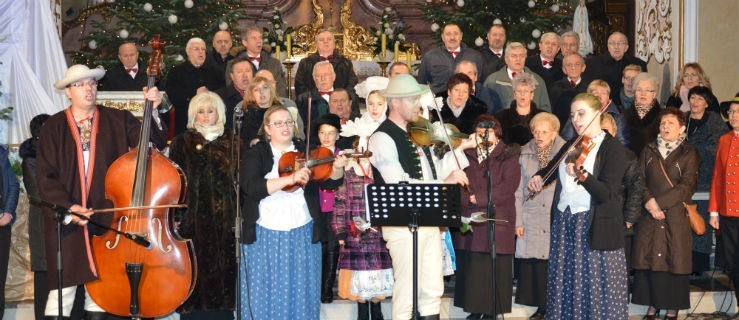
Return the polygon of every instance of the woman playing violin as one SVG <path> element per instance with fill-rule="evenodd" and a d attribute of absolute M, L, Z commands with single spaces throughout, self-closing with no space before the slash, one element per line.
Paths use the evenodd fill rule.
<path fill-rule="evenodd" d="M 557 181 L 552 206 L 551 245 L 547 286 L 547 318 L 556 319 L 628 319 L 628 309 L 627 272 L 624 251 L 623 213 L 620 189 L 627 163 L 624 148 L 616 139 L 602 130 L 600 125 L 601 103 L 592 95 L 585 93 L 576 96 L 571 105 L 572 122 L 577 133 L 582 136 L 569 141 L 553 159 L 563 159 L 565 153 L 575 149 L 579 151 L 571 157 L 574 161 L 552 161 L 528 182 L 528 191 L 539 192 L 547 184 Z M 582 141 L 573 146 L 578 139 Z"/>
<path fill-rule="evenodd" d="M 320 288 L 321 248 L 319 242 L 325 240 L 325 223 L 321 214 L 318 201 L 318 186 L 331 190 L 341 185 L 343 170 L 335 170 L 332 178 L 322 182 L 310 181 L 311 170 L 305 167 L 294 170 L 292 174 L 279 176 L 278 161 L 284 153 L 292 151 L 305 151 L 302 141 L 294 139 L 295 127 L 291 113 L 283 106 L 274 106 L 265 111 L 262 128 L 266 141 L 261 141 L 246 152 L 242 161 L 242 167 L 250 169 L 241 171 L 240 181 L 245 201 L 241 229 L 241 296 L 239 301 L 243 314 L 248 315 L 253 319 L 318 319 L 320 311 Z M 283 187 L 298 184 L 305 186 L 291 192 L 283 191 Z M 346 160 L 340 156 L 333 163 L 336 169 L 343 167 Z"/>

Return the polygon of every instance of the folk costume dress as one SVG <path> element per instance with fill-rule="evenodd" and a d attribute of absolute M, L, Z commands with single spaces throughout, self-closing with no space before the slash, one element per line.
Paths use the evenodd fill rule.
<path fill-rule="evenodd" d="M 325 236 L 325 223 L 320 213 L 318 201 L 318 185 L 311 181 L 304 187 L 291 192 L 279 190 L 271 194 L 267 193 L 267 179 L 278 178 L 278 165 L 282 152 L 265 141 L 261 141 L 245 153 L 241 167 L 251 169 L 241 171 L 241 184 L 244 200 L 244 209 L 241 233 L 240 289 L 241 293 L 239 300 L 243 317 L 247 319 L 319 319 L 320 309 L 321 247 L 320 242 Z M 296 139 L 292 146 L 284 151 L 304 151 L 304 145 Z M 343 180 L 330 180 L 323 182 L 326 188 L 336 188 Z"/>
<path fill-rule="evenodd" d="M 366 159 L 351 159 L 345 170 L 344 184 L 335 192 L 334 213 L 332 226 L 338 240 L 345 240 L 345 245 L 340 247 L 339 262 L 339 296 L 346 299 L 362 301 L 377 300 L 382 300 L 392 295 L 392 288 L 394 283 L 391 259 L 379 228 L 375 227 L 362 232 L 357 220 L 370 221 L 366 215 L 366 205 L 364 193 L 364 187 L 373 182 L 371 166 Z"/>
<path fill-rule="evenodd" d="M 623 211 L 620 189 L 627 163 L 624 148 L 617 140 L 604 131 L 591 139 L 592 145 L 583 165 L 590 174 L 584 182 L 579 183 L 565 172 L 566 162 L 561 162 L 544 184 L 548 184 L 556 178 L 557 182 L 553 203 L 547 291 L 547 319 L 628 319 L 627 271 L 624 250 Z M 565 144 L 554 158 L 559 159 L 561 155 L 569 149 L 574 139 Z M 555 164 L 551 163 L 536 174 L 543 177 Z"/>

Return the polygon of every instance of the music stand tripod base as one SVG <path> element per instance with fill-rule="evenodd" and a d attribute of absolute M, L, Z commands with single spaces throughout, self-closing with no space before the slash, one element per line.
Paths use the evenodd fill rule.
<path fill-rule="evenodd" d="M 413 244 L 412 248 L 413 262 L 413 304 L 412 319 L 417 319 L 421 316 L 418 311 L 418 228 L 422 226 L 437 227 L 461 227 L 460 194 L 459 185 L 445 184 L 409 184 L 405 181 L 398 184 L 368 184 L 365 191 L 367 202 L 366 212 L 370 223 L 374 226 L 406 226 L 411 230 Z"/>

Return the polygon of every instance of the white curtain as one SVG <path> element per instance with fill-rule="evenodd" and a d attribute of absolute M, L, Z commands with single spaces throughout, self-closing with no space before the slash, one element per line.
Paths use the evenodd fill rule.
<path fill-rule="evenodd" d="M 13 106 L 12 121 L 0 121 L 0 144 L 19 144 L 30 136 L 28 125 L 33 117 L 41 113 L 53 114 L 68 106 L 68 101 L 61 91 L 55 90 L 52 84 L 64 76 L 67 66 L 52 14 L 47 2 L 35 0 L 0 0 L 0 72 L 0 91 L 3 95 L 0 99 L 0 108 L 8 105 Z"/>

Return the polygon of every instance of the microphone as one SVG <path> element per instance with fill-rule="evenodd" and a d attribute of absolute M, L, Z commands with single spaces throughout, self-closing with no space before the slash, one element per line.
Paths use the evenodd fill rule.
<path fill-rule="evenodd" d="M 495 127 L 496 123 L 495 121 L 486 121 L 478 123 L 477 128 L 482 129 L 491 129 Z"/>
<path fill-rule="evenodd" d="M 242 119 L 244 115 L 244 113 L 243 109 L 239 106 L 237 105 L 234 109 L 234 114 L 238 119 Z"/>

